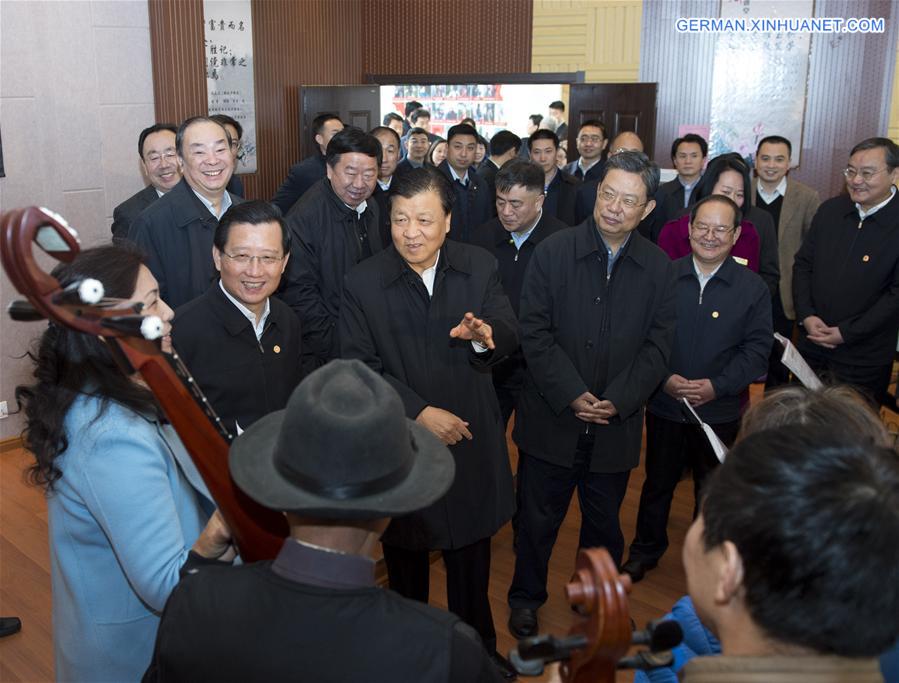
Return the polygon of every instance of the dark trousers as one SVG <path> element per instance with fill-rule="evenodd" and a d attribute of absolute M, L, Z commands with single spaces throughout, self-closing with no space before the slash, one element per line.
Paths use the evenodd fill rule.
<path fill-rule="evenodd" d="M 850 365 L 814 355 L 806 352 L 804 356 L 809 365 L 824 382 L 837 382 L 850 385 L 857 389 L 878 409 L 880 405 L 892 406 L 895 410 L 895 401 L 887 394 L 892 371 L 892 363 L 876 366 Z"/>
<path fill-rule="evenodd" d="M 765 388 L 768 389 L 789 383 L 790 373 L 780 360 L 783 354 L 784 348 L 778 340 L 772 338 L 772 352 L 769 358 L 769 363 Z M 779 287 L 772 300 L 772 311 L 773 331 L 780 334 L 787 339 L 792 340 L 796 322 L 786 317 L 781 300 Z"/>
<path fill-rule="evenodd" d="M 490 537 L 461 548 L 442 551 L 446 572 L 448 609 L 468 624 L 478 632 L 487 651 L 492 653 L 496 648 L 496 636 L 488 595 L 491 555 Z M 425 603 L 429 601 L 429 550 L 409 550 L 382 544 L 390 588 L 404 597 Z"/>
<path fill-rule="evenodd" d="M 630 547 L 628 560 L 639 560 L 647 564 L 656 564 L 668 547 L 667 525 L 674 492 L 686 466 L 692 470 L 695 503 L 694 512 L 695 518 L 702 485 L 707 475 L 718 466 L 719 462 L 701 427 L 696 424 L 673 421 L 646 412 L 647 444 L 645 463 L 646 478 L 641 493 L 635 538 Z M 733 442 L 739 428 L 740 420 L 710 426 L 728 448 Z"/>
<path fill-rule="evenodd" d="M 572 467 L 561 467 L 519 451 L 519 486 L 521 505 L 518 520 L 518 541 L 514 574 L 508 597 L 510 607 L 536 609 L 546 601 L 548 564 L 559 529 L 566 515 L 573 492 L 577 490 L 582 519 L 579 540 L 579 548 L 606 547 L 616 564 L 621 564 L 624 541 L 619 522 L 619 511 L 626 491 L 629 471 L 618 473 L 592 473 L 590 469 L 594 437 L 584 434 L 579 440 Z"/>

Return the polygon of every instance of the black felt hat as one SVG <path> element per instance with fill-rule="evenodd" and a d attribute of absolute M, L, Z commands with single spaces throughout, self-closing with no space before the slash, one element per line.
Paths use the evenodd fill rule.
<path fill-rule="evenodd" d="M 259 503 L 273 509 L 328 519 L 368 519 L 400 515 L 421 509 L 440 498 L 450 488 L 455 472 L 454 460 L 446 446 L 424 427 L 405 417 L 404 406 L 394 387 L 360 361 L 335 360 L 312 373 L 294 390 L 285 409 L 270 414 L 257 421 L 232 442 L 229 459 L 232 477 L 239 487 Z"/>

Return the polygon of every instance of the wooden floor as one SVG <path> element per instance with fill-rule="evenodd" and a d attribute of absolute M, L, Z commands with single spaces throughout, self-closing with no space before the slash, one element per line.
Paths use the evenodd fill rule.
<path fill-rule="evenodd" d="M 19 449 L 0 453 L 0 616 L 19 616 L 24 626 L 20 633 L 0 640 L 0 679 L 3 683 L 53 681 L 53 671 L 50 571 L 47 541 L 47 509 L 41 491 L 25 484 L 21 475 L 29 461 L 28 454 Z M 692 515 L 692 490 L 689 482 L 681 482 L 676 493 L 669 525 L 671 546 L 658 567 L 634 588 L 630 595 L 631 615 L 640 626 L 664 613 L 685 591 L 685 578 L 680 559 L 682 543 Z M 580 515 L 573 501 L 552 556 L 549 578 L 549 601 L 539 612 L 541 632 L 564 635 L 576 616 L 567 606 L 562 591 L 572 572 L 576 550 Z M 490 594 L 498 637 L 498 649 L 506 653 L 515 643 L 506 626 L 508 611 L 506 593 L 511 581 L 514 563 L 511 530 L 509 524 L 494 537 Z M 621 515 L 626 542 L 630 543 L 633 536 L 643 472 L 642 466 L 633 471 Z M 445 576 L 440 562 L 432 566 L 432 604 L 445 608 Z M 618 681 L 632 681 L 632 674 L 621 672 Z M 516 456 L 512 445 L 513 462 Z"/>

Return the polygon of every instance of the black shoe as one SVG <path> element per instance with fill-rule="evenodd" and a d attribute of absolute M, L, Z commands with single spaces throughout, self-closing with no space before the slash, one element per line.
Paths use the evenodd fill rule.
<path fill-rule="evenodd" d="M 636 558 L 630 558 L 622 567 L 621 572 L 627 574 L 631 577 L 632 583 L 636 583 L 642 580 L 647 572 L 657 566 L 657 561 L 647 560 L 643 560 Z"/>
<path fill-rule="evenodd" d="M 518 673 L 509 661 L 496 651 L 492 651 L 488 656 L 504 679 L 509 680 L 514 680 L 518 678 Z"/>
<path fill-rule="evenodd" d="M 526 638 L 536 635 L 538 630 L 537 610 L 529 608 L 512 608 L 510 614 L 508 625 L 511 633 L 518 639 Z"/>
<path fill-rule="evenodd" d="M 19 618 L 15 617 L 0 617 L 0 637 L 5 637 L 16 633 L 21 630 L 21 622 Z"/>

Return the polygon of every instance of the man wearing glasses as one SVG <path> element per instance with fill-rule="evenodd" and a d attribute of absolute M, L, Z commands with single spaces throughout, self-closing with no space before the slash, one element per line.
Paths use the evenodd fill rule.
<path fill-rule="evenodd" d="M 764 281 L 754 272 L 729 257 L 740 234 L 741 211 L 732 200 L 721 195 L 710 195 L 693 206 L 690 219 L 689 238 L 692 253 L 674 262 L 677 311 L 675 338 L 664 382 L 649 401 L 646 418 L 647 433 L 646 476 L 641 495 L 635 539 L 630 546 L 629 559 L 622 568 L 635 582 L 642 579 L 646 571 L 656 566 L 668 546 L 667 524 L 673 493 L 686 466 L 692 471 L 696 502 L 706 476 L 719 462 L 702 428 L 683 403 L 685 399 L 725 445 L 731 446 L 739 429 L 742 399 L 750 383 L 765 372 L 772 339 L 771 297 Z"/>
<path fill-rule="evenodd" d="M 265 201 L 251 201 L 232 206 L 222 217 L 215 232 L 212 258 L 220 277 L 204 294 L 178 309 L 172 332 L 173 345 L 228 430 L 236 434 L 266 414 L 284 408 L 291 393 L 300 380 L 300 327 L 298 318 L 285 303 L 271 296 L 278 287 L 289 259 L 290 234 L 278 209 Z"/>
<path fill-rule="evenodd" d="M 566 514 L 573 491 L 577 488 L 582 517 L 579 545 L 585 547 L 605 546 L 617 563 L 621 562 L 624 543 L 618 516 L 630 471 L 639 464 L 644 406 L 652 392 L 668 377 L 668 359 L 675 326 L 675 286 L 673 265 L 664 253 L 634 230 L 653 209 L 660 169 L 641 153 L 625 151 L 609 159 L 592 216 L 579 225 L 548 236 L 535 248 L 524 280 L 520 303 L 520 334 L 527 370 L 513 435 L 519 449 L 519 526 L 515 572 L 509 595 L 511 632 L 521 638 L 537 631 L 537 610 L 546 599 L 547 566 L 558 530 Z"/>
<path fill-rule="evenodd" d="M 797 319 L 801 324 L 799 348 L 814 370 L 836 380 L 857 386 L 877 402 L 886 400 L 899 327 L 899 204 L 895 185 L 899 180 L 899 147 L 888 138 L 869 138 L 856 145 L 851 151 L 848 165 L 844 172 L 848 193 L 830 199 L 821 204 L 795 260 L 793 274 L 793 295 Z"/>
<path fill-rule="evenodd" d="M 597 119 L 590 119 L 581 124 L 576 141 L 577 150 L 580 155 L 579 159 L 567 165 L 564 170 L 568 173 L 585 182 L 597 179 L 602 176 L 604 165 L 601 160 L 603 152 L 608 144 L 605 125 Z"/>
<path fill-rule="evenodd" d="M 176 153 L 176 137 L 177 127 L 172 124 L 155 124 L 140 132 L 138 148 L 141 168 L 145 178 L 150 184 L 114 208 L 112 228 L 113 241 L 126 239 L 131 222 L 147 207 L 174 187 L 181 179 L 181 172 Z"/>

